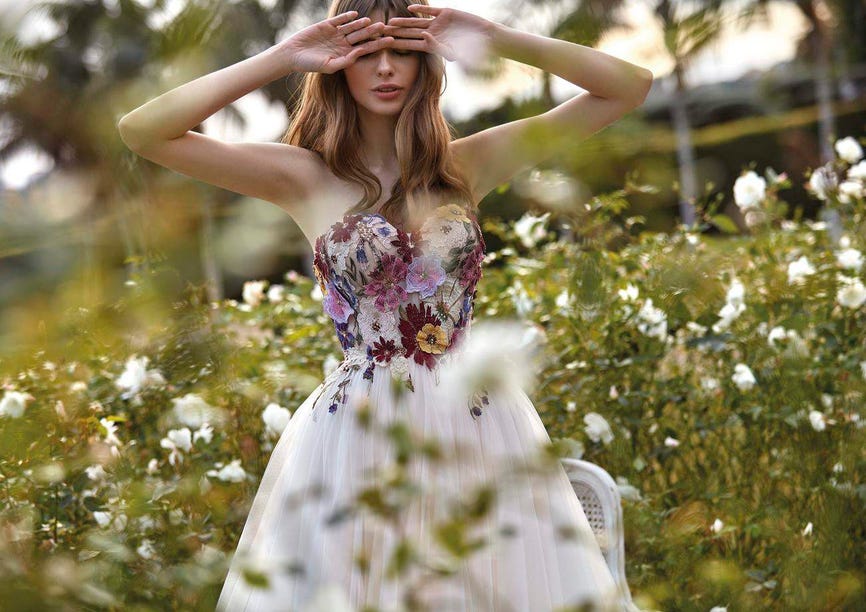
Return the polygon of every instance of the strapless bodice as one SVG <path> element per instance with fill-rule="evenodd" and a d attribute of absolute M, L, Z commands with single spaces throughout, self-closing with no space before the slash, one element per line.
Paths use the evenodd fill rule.
<path fill-rule="evenodd" d="M 457 203 L 439 205 L 417 230 L 408 233 L 388 221 L 379 213 L 348 213 L 315 240 L 313 268 L 323 296 L 323 309 L 333 322 L 346 360 L 366 361 L 371 371 L 375 365 L 393 366 L 406 359 L 434 371 L 440 361 L 453 356 L 468 335 L 477 283 L 480 279 L 485 245 L 476 217 Z"/>

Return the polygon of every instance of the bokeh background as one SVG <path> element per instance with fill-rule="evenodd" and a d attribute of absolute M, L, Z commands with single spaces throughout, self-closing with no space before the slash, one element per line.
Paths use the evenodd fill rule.
<path fill-rule="evenodd" d="M 173 260 L 184 262 L 183 276 L 208 280 L 212 297 L 238 296 L 243 282 L 250 277 L 277 278 L 288 267 L 311 273 L 310 252 L 293 221 L 271 204 L 242 198 L 162 169 L 130 153 L 117 136 L 115 123 L 122 115 L 172 87 L 255 54 L 326 14 L 326 3 L 276 0 L 197 2 L 145 0 L 35 3 L 3 0 L 4 44 L 0 212 L 1 218 L 0 305 L 24 307 L 6 315 L 0 337 L 14 344 L 31 309 L 23 306 L 66 278 L 92 274 L 95 269 L 132 270 L 167 247 Z M 577 200 L 616 186 L 630 169 L 662 190 L 633 202 L 651 230 L 671 229 L 677 221 L 692 222 L 687 200 L 725 194 L 727 202 L 746 155 L 759 164 L 776 165 L 794 176 L 831 159 L 830 135 L 854 133 L 862 125 L 866 71 L 866 16 L 860 0 L 829 2 L 757 2 L 525 1 L 504 3 L 486 0 L 452 5 L 522 29 L 595 47 L 653 70 L 656 81 L 643 107 L 558 158 L 556 166 L 570 176 Z M 531 66 L 506 61 L 469 75 L 456 63 L 450 63 L 442 108 L 461 135 L 544 111 L 581 90 Z M 195 129 L 229 140 L 275 141 L 284 133 L 298 78 L 295 74 L 245 96 Z M 482 208 L 507 219 L 519 216 L 532 202 L 512 189 L 488 197 Z M 798 183 L 788 197 L 811 218 L 817 210 Z"/>
<path fill-rule="evenodd" d="M 595 47 L 652 70 L 656 79 L 645 103 L 621 120 L 486 196 L 480 212 L 489 252 L 475 316 L 514 318 L 546 345 L 533 398 L 561 453 L 593 460 L 616 476 L 625 498 L 627 571 L 636 603 L 652 610 L 857 610 L 866 608 L 866 496 L 863 421 L 866 363 L 862 147 L 866 124 L 866 8 L 861 0 L 678 1 L 656 0 L 437 1 L 524 30 Z M 148 162 L 126 149 L 115 128 L 120 116 L 171 88 L 260 52 L 326 14 L 327 3 L 298 0 L 71 0 L 42 3 L 0 0 L 0 389 L 0 581 L 15 609 L 211 609 L 258 477 L 284 421 L 340 356 L 330 323 L 322 316 L 307 243 L 291 218 L 274 205 L 215 188 Z M 443 109 L 459 136 L 545 111 L 582 90 L 532 67 L 503 60 L 474 70 L 449 62 Z M 277 141 L 286 127 L 299 79 L 292 74 L 240 99 L 194 129 L 227 140 Z"/>

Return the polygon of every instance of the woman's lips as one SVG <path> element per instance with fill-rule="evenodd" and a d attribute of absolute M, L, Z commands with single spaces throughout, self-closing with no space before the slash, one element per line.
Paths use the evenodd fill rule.
<path fill-rule="evenodd" d="M 398 98 L 401 94 L 403 90 L 402 88 L 391 91 L 387 91 L 373 90 L 374 92 L 380 99 L 389 100 Z"/>

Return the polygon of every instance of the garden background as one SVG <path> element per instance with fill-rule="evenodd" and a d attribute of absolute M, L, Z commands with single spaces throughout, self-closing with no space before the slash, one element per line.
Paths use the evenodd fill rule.
<path fill-rule="evenodd" d="M 493 192 L 482 202 L 480 218 L 488 249 L 473 322 L 507 320 L 535 366 L 526 387 L 553 440 L 552 455 L 585 458 L 616 477 L 624 502 L 627 576 L 637 606 L 655 610 L 858 610 L 866 608 L 866 510 L 864 407 L 866 388 L 866 199 L 866 10 L 861 1 L 527 1 L 477 6 L 509 25 L 600 48 L 654 69 L 656 80 L 645 104 L 618 122 Z M 295 0 L 254 1 L 71 0 L 0 4 L 0 160 L 4 185 L 0 200 L 0 573 L 4 609 L 212 610 L 268 454 L 292 413 L 342 357 L 313 276 L 309 248 L 291 218 L 269 203 L 240 197 L 151 164 L 125 148 L 115 128 L 120 116 L 172 87 L 255 54 L 326 14 L 324 3 Z M 505 62 L 482 67 L 448 66 L 459 88 L 446 109 L 458 136 L 544 111 L 562 100 L 556 79 L 529 71 L 537 86 L 482 109 L 471 96 L 500 85 L 514 67 Z M 715 82 L 696 70 L 726 41 L 736 41 L 753 55 L 769 54 L 754 29 L 776 34 L 796 17 L 791 58 Z M 294 105 L 297 74 L 255 94 L 282 117 L 260 139 L 277 140 Z M 240 100 L 198 131 L 223 134 L 250 121 Z M 466 555 L 464 516 L 440 535 L 454 556 Z M 358 503 L 386 516 L 393 481 Z M 407 460 L 425 450 L 398 428 L 387 432 Z M 510 377 L 509 363 L 492 356 L 486 366 L 494 376 Z M 413 560 L 404 554 L 393 561 L 399 573 Z M 273 567 L 249 573 L 264 584 Z M 642 40 L 641 47 L 616 47 L 615 41 Z"/>

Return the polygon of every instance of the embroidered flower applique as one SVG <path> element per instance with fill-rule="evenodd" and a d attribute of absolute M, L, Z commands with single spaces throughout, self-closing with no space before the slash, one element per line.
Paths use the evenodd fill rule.
<path fill-rule="evenodd" d="M 437 385 L 440 363 L 457 353 L 472 316 L 476 286 L 481 277 L 485 246 L 478 222 L 458 203 L 442 205 L 416 231 L 406 232 L 390 223 L 379 213 L 349 213 L 316 240 L 313 265 L 316 279 L 324 295 L 323 308 L 334 323 L 337 336 L 346 358 L 340 368 L 342 379 L 334 386 L 328 412 L 334 413 L 340 404 L 346 404 L 346 385 L 353 373 L 365 364 L 364 377 L 372 383 L 376 366 L 389 367 L 392 376 L 414 391 L 407 364 L 411 361 L 435 373 Z M 486 391 L 471 397 L 470 412 L 475 419 L 487 403 Z"/>

